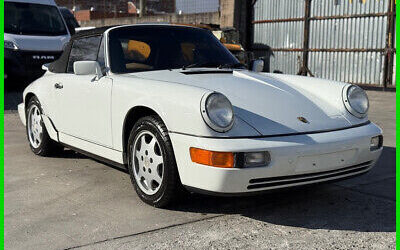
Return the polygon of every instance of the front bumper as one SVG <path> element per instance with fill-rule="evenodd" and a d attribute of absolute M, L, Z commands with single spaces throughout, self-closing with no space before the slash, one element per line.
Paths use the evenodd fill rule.
<path fill-rule="evenodd" d="M 24 103 L 20 103 L 18 106 L 18 113 L 21 121 L 24 126 L 26 126 L 26 120 L 25 105 Z"/>
<path fill-rule="evenodd" d="M 173 133 L 169 133 L 172 141 L 179 172 L 182 184 L 192 189 L 215 193 L 234 194 L 257 192 L 272 189 L 289 187 L 345 178 L 361 174 L 368 171 L 374 166 L 382 151 L 382 148 L 370 152 L 370 143 L 371 137 L 381 135 L 381 129 L 371 122 L 369 125 L 330 132 L 301 135 L 251 139 L 239 139 L 203 138 Z M 214 151 L 229 152 L 246 152 L 269 151 L 271 158 L 271 162 L 267 167 L 223 169 L 193 163 L 190 158 L 189 151 L 190 146 Z"/>

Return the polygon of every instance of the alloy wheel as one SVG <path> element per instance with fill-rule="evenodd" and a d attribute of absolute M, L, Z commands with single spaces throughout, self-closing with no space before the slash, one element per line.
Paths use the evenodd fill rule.
<path fill-rule="evenodd" d="M 35 105 L 32 105 L 29 110 L 28 113 L 28 125 L 27 123 L 28 129 L 28 134 L 29 140 L 32 146 L 32 147 L 37 148 L 40 146 L 43 138 L 43 132 L 42 121 L 41 112 L 39 108 Z"/>
<path fill-rule="evenodd" d="M 160 188 L 163 180 L 164 168 L 164 162 L 161 148 L 159 143 L 155 135 L 149 131 L 146 130 L 141 132 L 135 137 L 132 155 L 134 156 L 132 162 L 133 166 L 133 170 L 134 176 L 138 186 L 144 193 L 148 195 L 152 195 L 156 193 Z"/>

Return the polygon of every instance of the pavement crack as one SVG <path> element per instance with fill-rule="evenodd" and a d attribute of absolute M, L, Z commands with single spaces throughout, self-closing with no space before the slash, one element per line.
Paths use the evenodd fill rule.
<path fill-rule="evenodd" d="M 175 224 L 167 226 L 154 229 L 141 232 L 125 235 L 114 237 L 103 240 L 97 241 L 90 243 L 80 245 L 66 248 L 64 250 L 76 249 L 80 248 L 94 245 L 107 242 L 110 241 L 117 240 L 134 236 L 142 235 L 145 234 L 159 231 L 179 226 L 186 225 L 211 219 L 227 216 L 226 214 L 222 214 L 218 215 L 212 216 L 207 216 L 207 217 L 180 223 Z"/>

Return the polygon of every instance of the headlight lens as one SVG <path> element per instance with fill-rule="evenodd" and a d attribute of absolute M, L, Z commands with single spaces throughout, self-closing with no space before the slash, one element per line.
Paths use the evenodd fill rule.
<path fill-rule="evenodd" d="M 7 49 L 18 50 L 18 48 L 14 42 L 9 41 L 5 40 L 4 43 L 4 48 Z"/>
<path fill-rule="evenodd" d="M 369 107 L 369 101 L 366 92 L 361 88 L 355 85 L 351 85 L 351 86 L 347 88 L 347 92 L 345 101 L 345 105 L 349 112 L 355 116 L 361 118 L 365 117 L 367 114 Z"/>
<path fill-rule="evenodd" d="M 218 132 L 225 132 L 231 129 L 233 125 L 234 117 L 233 109 L 231 104 L 229 100 L 223 95 L 219 93 L 211 93 L 205 98 L 203 98 L 202 105 L 202 114 L 204 119 L 209 126 L 214 130 Z"/>

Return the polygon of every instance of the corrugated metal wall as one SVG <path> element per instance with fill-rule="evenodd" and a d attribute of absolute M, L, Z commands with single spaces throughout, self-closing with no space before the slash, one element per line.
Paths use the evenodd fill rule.
<path fill-rule="evenodd" d="M 318 77 L 361 84 L 373 84 L 382 85 L 384 81 L 384 68 L 386 41 L 386 36 L 388 25 L 388 18 L 387 13 L 390 0 L 312 0 L 310 6 L 308 67 L 312 74 Z M 303 59 L 303 49 L 306 0 L 258 0 L 254 6 L 254 25 L 253 40 L 254 48 L 262 47 L 266 45 L 272 48 L 273 55 L 270 59 L 270 71 L 279 70 L 285 73 L 294 74 L 298 73 Z"/>

